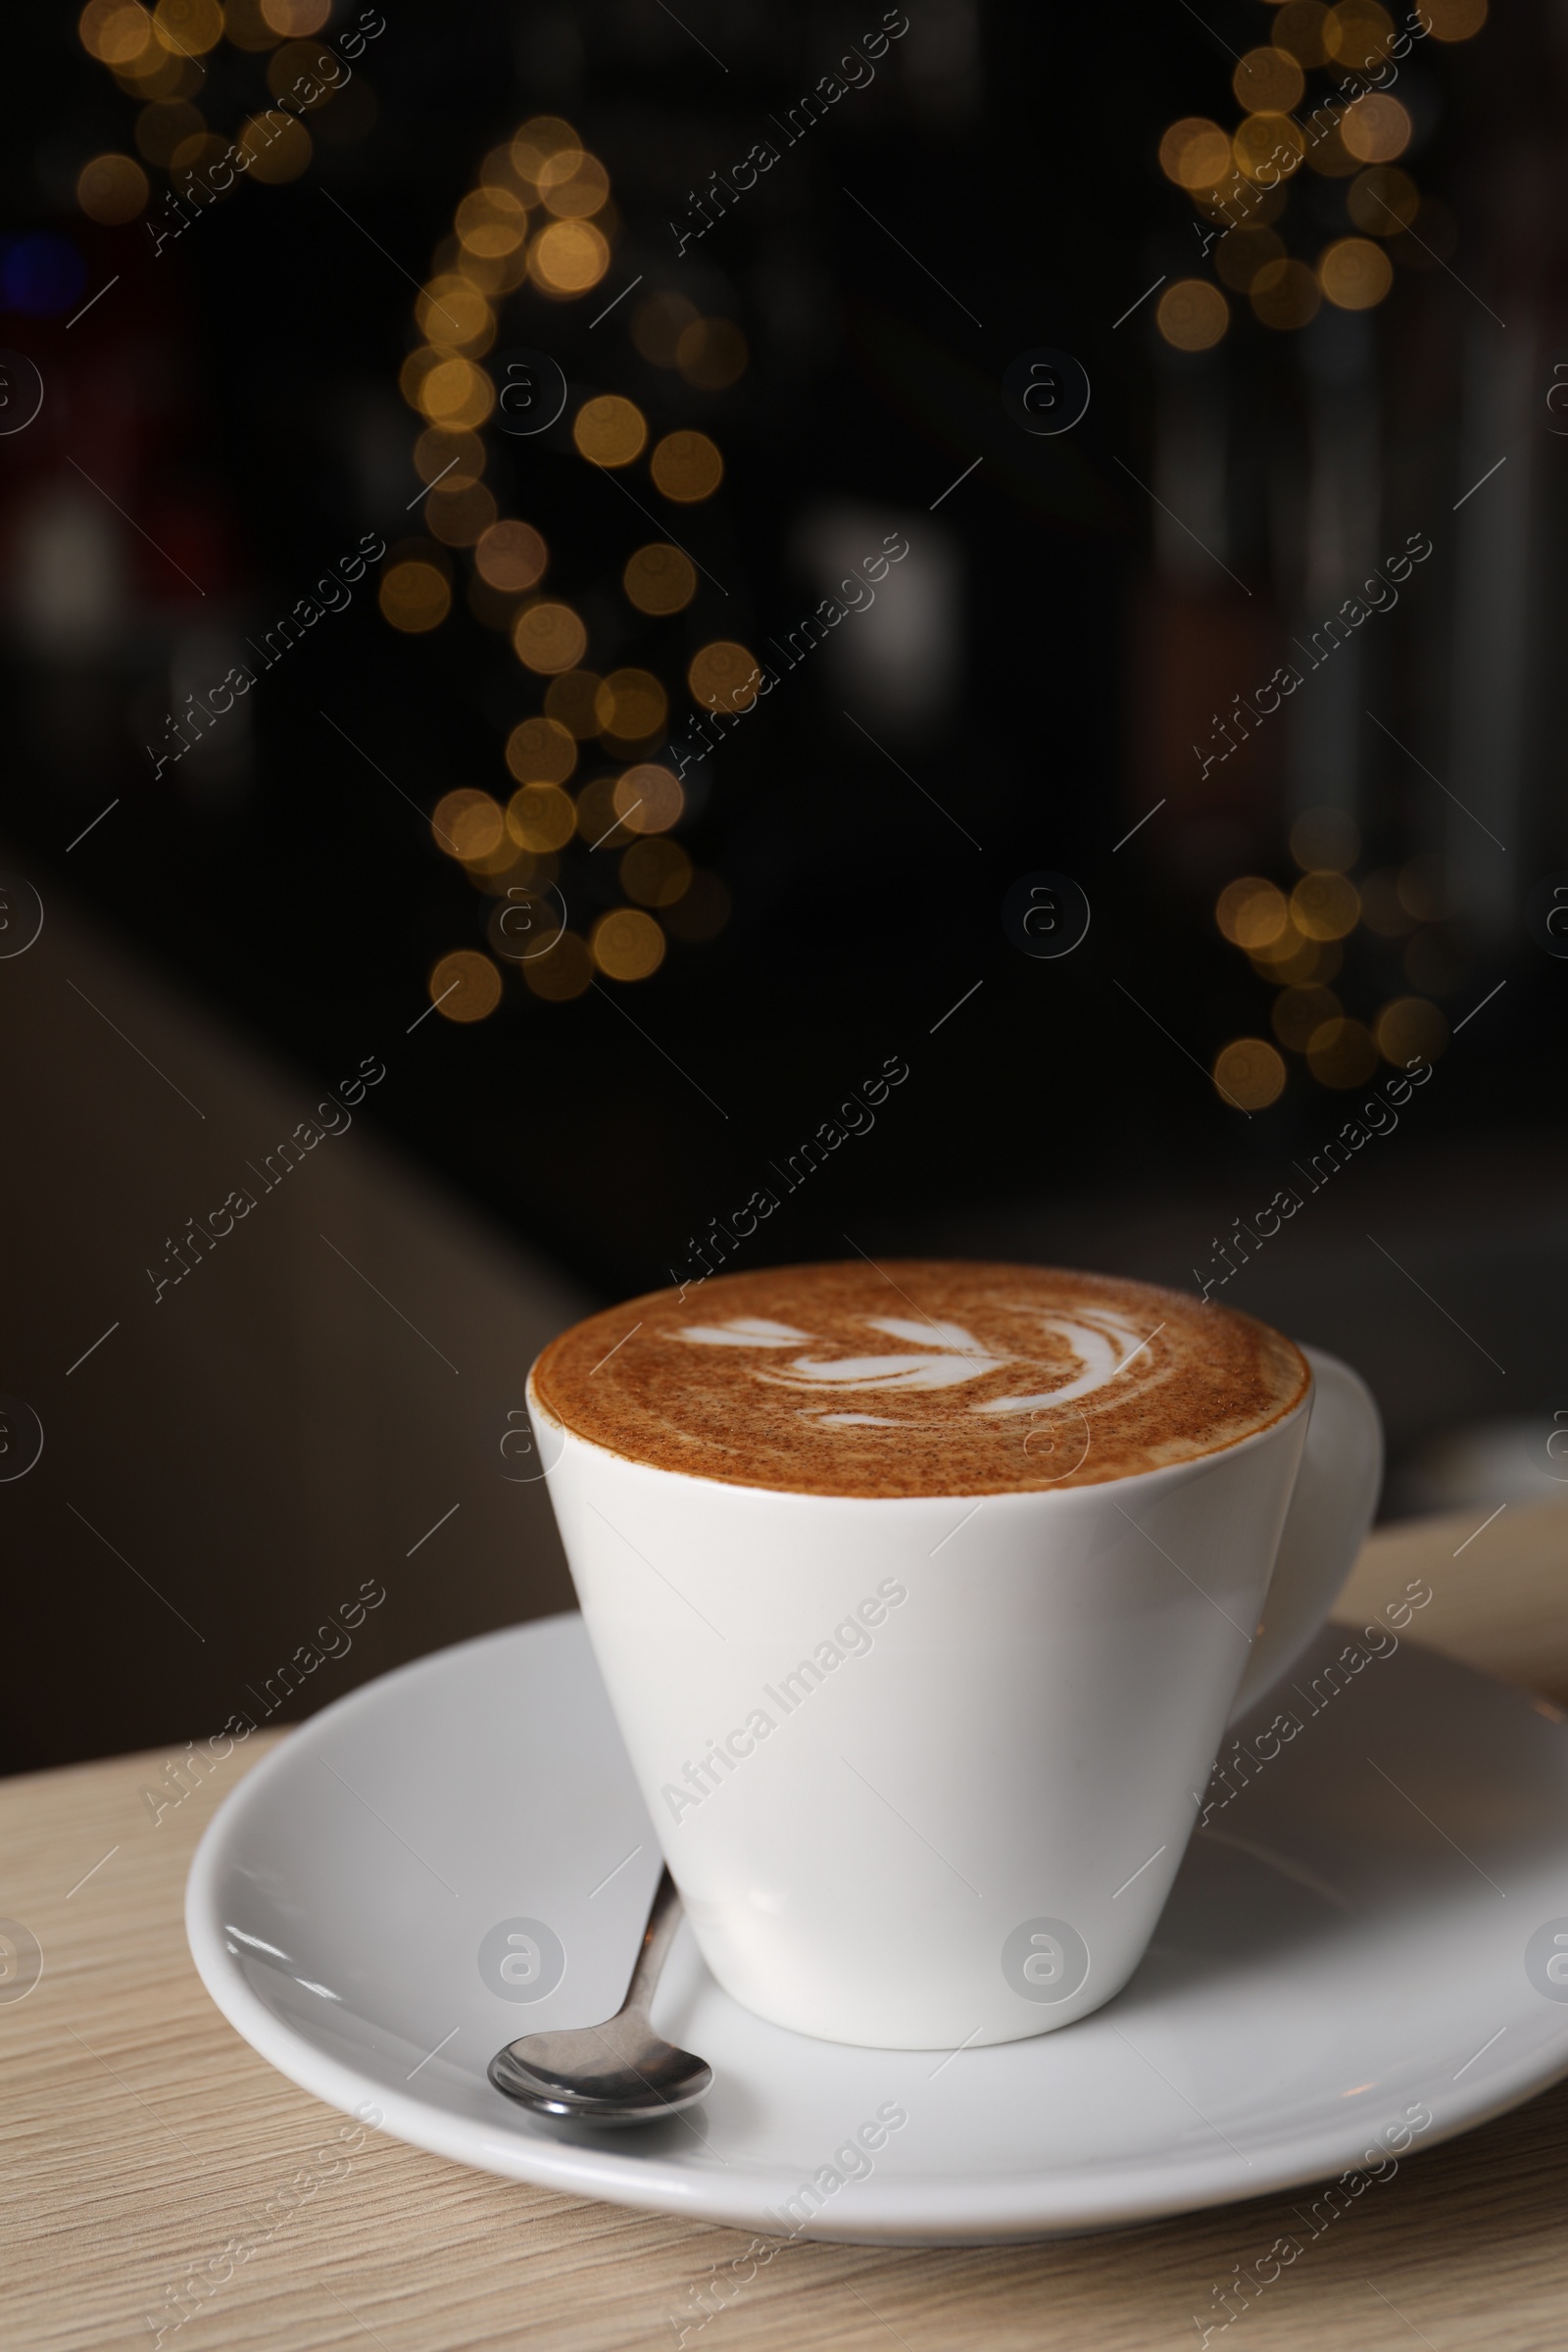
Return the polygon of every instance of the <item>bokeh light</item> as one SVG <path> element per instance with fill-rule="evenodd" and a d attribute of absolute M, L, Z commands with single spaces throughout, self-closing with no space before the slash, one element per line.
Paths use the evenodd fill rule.
<path fill-rule="evenodd" d="M 637 907 L 619 907 L 605 914 L 594 924 L 589 943 L 595 964 L 609 977 L 627 983 L 649 978 L 663 960 L 666 947 L 664 933 L 653 916 Z"/>
<path fill-rule="evenodd" d="M 571 838 L 576 825 L 576 811 L 571 798 L 558 783 L 539 781 L 524 784 L 510 798 L 505 818 L 507 830 L 517 845 L 535 855 L 561 850 Z"/>
<path fill-rule="evenodd" d="M 459 490 L 444 483 L 430 493 L 424 503 L 424 519 L 431 536 L 447 546 L 472 548 L 496 521 L 496 502 L 490 490 L 482 483 L 472 483 Z"/>
<path fill-rule="evenodd" d="M 1261 269 L 1285 258 L 1285 248 L 1280 238 L 1268 228 L 1250 227 L 1232 230 L 1218 241 L 1214 249 L 1214 262 L 1217 272 L 1224 282 L 1238 293 L 1249 293 Z"/>
<path fill-rule="evenodd" d="M 1264 112 L 1246 118 L 1236 131 L 1233 142 L 1234 159 L 1240 172 L 1250 180 L 1267 186 L 1277 185 L 1282 177 L 1288 177 L 1298 169 L 1306 149 L 1306 137 L 1291 116 L 1276 112 Z"/>
<path fill-rule="evenodd" d="M 1249 957 L 1257 975 L 1274 986 L 1331 985 L 1338 976 L 1344 960 L 1343 947 L 1339 941 L 1318 941 L 1306 938 L 1290 922 L 1280 936 Z"/>
<path fill-rule="evenodd" d="M 200 136 L 206 128 L 205 121 L 199 109 L 188 103 L 160 101 L 144 106 L 137 118 L 134 130 L 135 142 L 141 156 L 157 168 L 170 169 L 176 151 L 183 141 Z"/>
<path fill-rule="evenodd" d="M 1342 1016 L 1328 1020 L 1312 1034 L 1307 1047 L 1308 1068 L 1320 1084 L 1337 1089 L 1350 1089 L 1364 1084 L 1378 1066 L 1379 1050 L 1371 1031 L 1358 1020 Z"/>
<path fill-rule="evenodd" d="M 618 395 L 601 395 L 587 401 L 577 413 L 572 427 L 573 440 L 580 454 L 596 465 L 615 468 L 634 462 L 647 443 L 647 421 L 634 403 Z"/>
<path fill-rule="evenodd" d="M 587 647 L 587 631 L 581 619 L 569 606 L 549 600 L 541 600 L 525 606 L 517 614 L 513 626 L 513 644 L 520 662 L 539 675 L 572 671 Z"/>
<path fill-rule="evenodd" d="M 684 379 L 695 388 L 712 391 L 726 389 L 738 381 L 749 362 L 749 348 L 743 331 L 731 321 L 723 318 L 699 318 L 683 329 L 676 347 L 676 364 Z"/>
<path fill-rule="evenodd" d="M 657 367 L 673 368 L 676 365 L 681 338 L 689 326 L 699 321 L 700 315 L 694 305 L 682 295 L 662 293 L 647 297 L 633 312 L 630 326 L 631 339 L 641 356 Z"/>
<path fill-rule="evenodd" d="M 1257 876 L 1244 876 L 1232 882 L 1221 892 L 1215 907 L 1215 920 L 1224 938 L 1253 956 L 1281 938 L 1287 930 L 1288 910 L 1286 898 L 1275 884 Z"/>
<path fill-rule="evenodd" d="M 705 433 L 681 429 L 664 436 L 656 446 L 651 461 L 651 471 L 656 486 L 664 497 L 675 503 L 695 503 L 709 498 L 718 487 L 723 475 L 723 461 L 715 444 Z"/>
<path fill-rule="evenodd" d="M 651 615 L 666 615 L 682 609 L 692 601 L 697 585 L 696 568 L 678 548 L 663 542 L 643 546 L 628 560 L 623 572 L 623 585 L 627 598 L 638 611 Z"/>
<path fill-rule="evenodd" d="M 537 716 L 525 719 L 512 729 L 506 747 L 506 762 L 513 775 L 519 783 L 563 783 L 573 773 L 577 759 L 576 742 L 569 732 L 551 717 Z"/>
<path fill-rule="evenodd" d="M 732 908 L 731 895 L 722 878 L 706 869 L 696 869 L 687 890 L 679 900 L 661 912 L 667 933 L 686 941 L 705 942 L 716 937 L 728 921 Z"/>
<path fill-rule="evenodd" d="M 1229 325 L 1229 310 L 1224 294 L 1207 279 L 1186 278 L 1166 288 L 1156 309 L 1156 326 L 1164 340 L 1177 349 L 1194 352 L 1207 350 L 1219 342 Z"/>
<path fill-rule="evenodd" d="M 1347 153 L 1362 164 L 1389 164 L 1404 152 L 1412 134 L 1411 119 L 1400 101 L 1383 92 L 1374 92 L 1356 100 L 1347 110 L 1341 122 L 1340 134 Z"/>
<path fill-rule="evenodd" d="M 659 679 L 646 669 L 624 668 L 612 672 L 601 684 L 596 699 L 596 714 L 601 734 L 628 744 L 643 743 L 662 731 L 667 717 L 667 697 Z"/>
<path fill-rule="evenodd" d="M 483 477 L 487 458 L 482 440 L 475 433 L 429 426 L 419 433 L 414 449 L 414 463 L 420 479 L 430 485 L 440 479 L 444 488 L 465 488 Z"/>
<path fill-rule="evenodd" d="M 416 320 L 431 346 L 482 354 L 493 343 L 496 327 L 495 314 L 485 297 L 466 278 L 452 271 L 435 274 L 420 290 L 415 306 Z"/>
<path fill-rule="evenodd" d="M 313 153 L 312 138 L 301 122 L 291 117 L 279 121 L 275 111 L 266 116 L 252 118 L 242 126 L 237 143 L 250 159 L 248 175 L 263 184 L 282 185 L 300 176 L 309 167 Z"/>
<path fill-rule="evenodd" d="M 663 832 L 678 822 L 684 807 L 684 793 L 678 780 L 671 770 L 656 763 L 642 762 L 629 767 L 612 786 L 612 807 L 625 829 L 647 836 Z"/>
<path fill-rule="evenodd" d="M 489 416 L 495 404 L 495 387 L 485 370 L 458 354 L 444 354 L 429 345 L 410 357 L 422 363 L 416 376 L 406 362 L 402 379 L 415 381 L 414 405 L 432 422 L 452 431 L 472 430 Z"/>
<path fill-rule="evenodd" d="M 1346 237 L 1328 246 L 1318 260 L 1318 279 L 1325 297 L 1339 309 L 1357 311 L 1373 308 L 1387 295 L 1393 282 L 1393 267 L 1383 248 L 1362 237 Z"/>
<path fill-rule="evenodd" d="M 589 220 L 554 220 L 533 241 L 528 250 L 528 273 L 541 292 L 566 298 L 584 292 L 600 281 L 609 266 L 610 248 L 602 232 Z"/>
<path fill-rule="evenodd" d="M 609 175 L 603 164 L 591 154 L 576 151 L 574 167 L 563 173 L 555 168 L 564 160 L 561 156 L 552 159 L 538 184 L 545 208 L 551 215 L 561 219 L 585 219 L 601 211 L 610 195 Z"/>
<path fill-rule="evenodd" d="M 482 1019 L 494 1010 L 502 996 L 502 978 L 494 961 L 476 950 L 458 950 L 440 958 L 429 976 L 428 991 L 431 1002 L 448 1020 L 465 1024 Z"/>
<path fill-rule="evenodd" d="M 1289 839 L 1291 856 L 1304 871 L 1345 873 L 1354 864 L 1360 853 L 1361 837 L 1357 824 L 1346 811 L 1329 807 L 1305 809 L 1292 824 Z"/>
<path fill-rule="evenodd" d="M 566 929 L 545 955 L 528 957 L 520 966 L 526 986 L 535 995 L 549 1002 L 566 1002 L 584 994 L 593 983 L 594 965 L 586 942 L 575 932 Z"/>
<path fill-rule="evenodd" d="M 245 52 L 262 53 L 275 47 L 281 36 L 268 22 L 263 12 L 262 0 L 223 0 L 224 34 L 231 45 Z"/>
<path fill-rule="evenodd" d="M 1344 939 L 1353 930 L 1360 917 L 1359 893 L 1341 871 L 1325 870 L 1305 873 L 1291 894 L 1290 910 L 1295 927 L 1307 939 L 1325 941 Z"/>
<path fill-rule="evenodd" d="M 1395 236 L 1413 222 L 1421 210 L 1421 198 L 1415 184 L 1406 173 L 1393 167 L 1374 166 L 1358 173 L 1347 193 L 1347 207 L 1355 225 L 1368 233 L 1383 237 Z"/>
<path fill-rule="evenodd" d="M 459 788 L 444 795 L 431 814 L 431 828 L 436 844 L 444 854 L 463 862 L 487 857 L 500 845 L 505 831 L 502 809 L 490 794 L 471 788 Z"/>
<path fill-rule="evenodd" d="M 577 133 L 570 123 L 560 118 L 541 116 L 530 119 L 513 137 L 510 151 L 513 168 L 521 181 L 537 188 L 558 156 L 580 157 L 581 149 Z M 554 175 L 559 177 L 563 174 L 559 169 Z"/>
<path fill-rule="evenodd" d="M 1323 40 L 1328 57 L 1340 65 L 1365 72 L 1386 61 L 1396 29 L 1393 19 L 1377 0 L 1339 0 L 1339 4 L 1331 7 L 1322 26 Z"/>
<path fill-rule="evenodd" d="M 1304 89 L 1304 74 L 1298 61 L 1289 52 L 1269 44 L 1249 50 L 1238 62 L 1231 83 L 1238 102 L 1249 113 L 1288 113 L 1296 106 Z"/>
<path fill-rule="evenodd" d="M 1342 1007 L 1332 991 L 1321 985 L 1288 985 L 1276 999 L 1271 1011 L 1271 1025 L 1280 1044 L 1293 1052 L 1304 1054 L 1314 1034 L 1327 1023 L 1341 1017 Z"/>
<path fill-rule="evenodd" d="M 690 857 L 679 843 L 658 836 L 636 842 L 623 853 L 618 869 L 621 886 L 628 898 L 643 906 L 662 908 L 674 904 L 689 888 L 693 870 Z"/>
<path fill-rule="evenodd" d="M 378 588 L 379 610 L 391 625 L 405 633 L 425 633 L 441 625 L 451 606 L 451 588 L 445 573 L 431 562 L 416 558 L 395 563 L 384 572 Z"/>
<path fill-rule="evenodd" d="M 153 15 L 155 29 L 163 45 L 177 56 L 193 58 L 207 53 L 224 36 L 223 13 L 217 0 L 159 0 Z"/>
<path fill-rule="evenodd" d="M 1233 161 L 1229 134 L 1207 118 L 1186 118 L 1171 125 L 1160 140 L 1159 155 L 1160 168 L 1171 180 L 1189 191 L 1212 187 L 1228 175 Z"/>
<path fill-rule="evenodd" d="M 1369 928 L 1381 937 L 1396 938 L 1407 936 L 1415 926 L 1415 919 L 1404 906 L 1398 895 L 1397 874 L 1394 869 L 1383 868 L 1365 877 L 1359 885 L 1362 901 L 1362 919 Z"/>
<path fill-rule="evenodd" d="M 1375 1026 L 1376 1044 L 1384 1058 L 1401 1069 L 1413 1059 L 1435 1061 L 1444 1051 L 1449 1039 L 1448 1024 L 1439 1007 L 1424 998 L 1406 996 L 1393 1001 L 1379 1013 Z"/>
<path fill-rule="evenodd" d="M 1216 1090 L 1230 1105 L 1248 1112 L 1267 1107 L 1278 1099 L 1285 1087 L 1287 1074 L 1284 1060 L 1273 1045 L 1262 1039 L 1244 1037 L 1227 1044 L 1216 1056 L 1211 1073 Z"/>
<path fill-rule="evenodd" d="M 1249 296 L 1253 312 L 1262 323 L 1279 331 L 1292 330 L 1306 325 L 1320 308 L 1321 295 L 1315 273 L 1298 261 L 1288 259 L 1267 264 L 1256 273 Z"/>
<path fill-rule="evenodd" d="M 281 36 L 300 38 L 321 31 L 331 13 L 331 0 L 260 0 L 259 13 L 268 26 Z"/>
<path fill-rule="evenodd" d="M 1324 0 L 1288 0 L 1274 19 L 1272 34 L 1274 43 L 1292 54 L 1303 68 L 1314 68 L 1325 63 L 1328 55 L 1324 34 L 1329 12 Z"/>
<path fill-rule="evenodd" d="M 1467 40 L 1480 30 L 1487 18 L 1489 0 L 1422 0 L 1422 17 L 1432 36 L 1446 43 Z"/>
<path fill-rule="evenodd" d="M 76 199 L 82 214 L 104 225 L 121 225 L 138 217 L 146 205 L 150 191 L 146 173 L 133 158 L 118 153 L 105 153 L 94 158 L 81 169 L 76 181 Z"/>
<path fill-rule="evenodd" d="M 617 805 L 618 777 L 612 772 L 601 772 L 584 785 L 577 795 L 575 806 L 575 826 L 577 833 L 590 850 L 620 847 L 630 838 L 630 832 Z"/>
<path fill-rule="evenodd" d="M 498 259 L 515 251 L 526 234 L 527 215 L 523 201 L 508 187 L 483 186 L 469 191 L 459 204 L 453 220 L 461 245 L 480 260 Z"/>
<path fill-rule="evenodd" d="M 693 699 L 714 711 L 735 712 L 747 710 L 757 699 L 760 668 L 746 646 L 730 640 L 715 640 L 701 648 L 689 664 L 687 676 Z"/>
<path fill-rule="evenodd" d="M 1396 888 L 1400 903 L 1416 921 L 1424 923 L 1445 921 L 1452 913 L 1452 896 L 1444 860 L 1432 855 L 1419 855 L 1408 861 L 1398 874 Z"/>
<path fill-rule="evenodd" d="M 510 518 L 495 521 L 481 534 L 475 549 L 475 563 L 481 577 L 491 586 L 508 593 L 523 593 L 537 585 L 548 565 L 548 550 L 542 536 L 526 522 Z"/>

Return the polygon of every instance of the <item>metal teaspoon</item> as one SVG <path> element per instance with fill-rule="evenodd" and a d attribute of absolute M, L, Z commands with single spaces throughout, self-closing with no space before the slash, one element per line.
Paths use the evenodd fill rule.
<path fill-rule="evenodd" d="M 652 1999 L 681 1914 L 679 1892 L 666 1866 L 661 1876 L 623 2004 L 604 2025 L 528 2034 L 502 2047 L 489 2064 L 488 2079 L 497 2089 L 537 2113 L 617 2127 L 658 2120 L 690 2106 L 705 2094 L 712 2082 L 711 2069 L 701 2059 L 668 2043 L 654 2032 L 649 2018 Z"/>

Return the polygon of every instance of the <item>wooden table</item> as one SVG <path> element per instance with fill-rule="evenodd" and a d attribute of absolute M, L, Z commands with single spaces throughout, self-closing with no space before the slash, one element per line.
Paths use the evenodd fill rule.
<path fill-rule="evenodd" d="M 166 1758 L 122 1758 L 0 1784 L 0 1910 L 33 1932 L 44 1973 L 25 1999 L 0 2003 L 0 2184 L 5 2345 L 17 2352 L 163 2344 L 187 2352 L 380 2346 L 388 2352 L 538 2344 L 554 2352 L 679 2344 L 695 2314 L 692 2289 L 744 2251 L 744 2235 L 501 2181 L 372 2134 L 312 2200 L 176 2329 L 169 2292 L 239 2235 L 343 2122 L 251 2052 L 211 2005 L 188 1958 L 180 1916 L 190 1851 L 238 1765 L 155 1824 L 139 1795 Z M 1194 2315 L 1216 2316 L 1212 2290 L 1291 2227 L 1290 2199 L 1279 2195 L 1097 2239 L 1007 2249 L 904 2252 L 795 2242 L 687 2343 L 708 2352 L 808 2346 L 948 2352 L 966 2346 L 1128 2348 L 1198 2343 Z M 1251 2316 L 1211 2339 L 1228 2352 L 1310 2347 L 1562 2347 L 1568 2332 L 1568 2082 L 1509 2116 L 1410 2161 L 1288 2272 Z M 1337 1614 L 1353 1620 L 1424 1574 L 1436 1596 L 1417 1623 L 1424 1642 L 1568 1699 L 1568 1506 L 1409 1525 L 1372 1539 Z"/>

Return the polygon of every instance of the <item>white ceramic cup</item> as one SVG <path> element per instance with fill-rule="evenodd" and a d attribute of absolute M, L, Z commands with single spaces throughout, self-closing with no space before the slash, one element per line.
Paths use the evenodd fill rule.
<path fill-rule="evenodd" d="M 1329 1610 L 1368 1528 L 1382 1474 L 1378 1410 L 1361 1381 L 1338 1359 L 1307 1349 L 1314 1379 L 1303 1401 L 1263 1432 L 1197 1459 L 1094 1485 L 971 1497 L 838 1497 L 735 1485 L 635 1462 L 564 1429 L 528 1392 L 554 1506 L 590 1637 L 638 1781 L 708 1967 L 732 1997 L 771 2022 L 829 2040 L 905 2049 L 1003 2043 L 1057 2029 L 1102 2004 L 1126 1983 L 1146 1949 L 1184 1851 L 1225 1727 L 1285 1674 Z"/>

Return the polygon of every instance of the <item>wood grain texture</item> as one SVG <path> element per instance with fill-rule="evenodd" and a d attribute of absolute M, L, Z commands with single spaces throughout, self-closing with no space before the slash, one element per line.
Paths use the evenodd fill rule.
<path fill-rule="evenodd" d="M 745 2283 L 728 2270 L 750 2243 L 744 2233 L 605 2206 L 480 2176 L 372 2133 L 295 2216 L 264 2238 L 266 2203 L 335 2142 L 344 2119 L 278 2076 L 234 2034 L 208 2000 L 185 1950 L 183 1878 L 200 1830 L 240 1773 L 238 1756 L 155 1825 L 139 1791 L 164 1774 L 164 1756 L 118 1759 L 0 1785 L 1 1909 L 29 1928 L 43 1948 L 44 1975 L 24 2000 L 0 2003 L 0 2277 L 6 2346 L 31 2352 L 163 2345 L 183 2352 L 446 2351 L 537 2344 L 558 2352 L 682 2344 L 709 2352 L 797 2352 L 802 2343 L 868 2352 L 1068 2347 L 1114 2352 L 1200 2341 L 1194 2318 L 1215 2319 L 1214 2289 L 1295 2225 L 1294 2197 L 1275 2196 L 1124 2233 L 1028 2248 L 900 2252 L 796 2242 Z M 1305 2248 L 1246 2318 L 1209 2340 L 1229 2352 L 1491 2346 L 1520 2352 L 1568 2341 L 1568 2083 L 1494 2124 L 1409 2161 Z M 1336 1614 L 1352 1622 L 1424 1577 L 1434 1596 L 1409 1629 L 1434 1646 L 1568 1696 L 1567 1507 L 1509 1511 L 1466 1547 L 1474 1521 L 1438 1519 L 1374 1537 Z M 176 2328 L 170 2293 L 236 2237 L 256 2251 Z"/>

